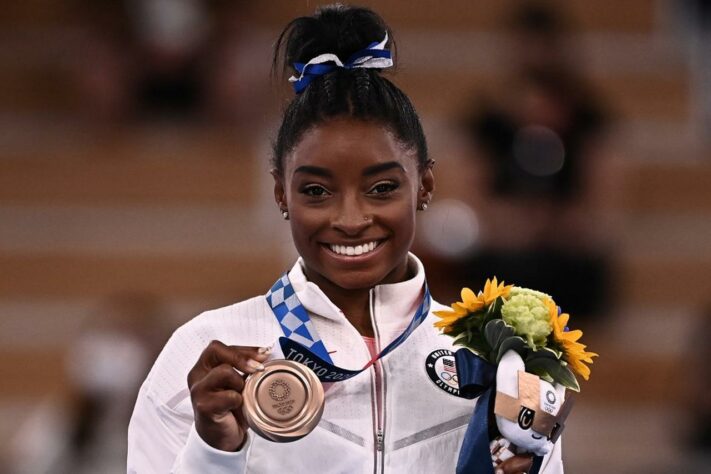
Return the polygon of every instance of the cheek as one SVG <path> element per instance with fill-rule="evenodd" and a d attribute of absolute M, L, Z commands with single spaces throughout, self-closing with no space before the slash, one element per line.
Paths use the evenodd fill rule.
<path fill-rule="evenodd" d="M 407 237 L 410 234 L 414 234 L 416 219 L 416 213 L 414 207 L 410 206 L 409 201 L 408 203 L 400 204 L 397 208 L 392 210 L 387 216 L 388 221 L 389 221 L 394 229 L 401 232 L 403 237 Z"/>
<path fill-rule="evenodd" d="M 303 244 L 307 243 L 314 238 L 317 233 L 328 226 L 329 219 L 327 213 L 314 209 L 303 210 L 295 209 L 290 214 L 290 225 L 293 238 L 294 241 Z"/>

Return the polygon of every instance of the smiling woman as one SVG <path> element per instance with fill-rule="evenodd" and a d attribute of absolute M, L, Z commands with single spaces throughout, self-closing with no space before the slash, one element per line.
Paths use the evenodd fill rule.
<path fill-rule="evenodd" d="M 389 129 L 377 123 L 351 118 L 337 118 L 309 130 L 286 157 L 283 175 L 275 172 L 275 197 L 281 208 L 288 209 L 294 243 L 303 260 L 306 277 L 318 285 L 345 314 L 363 335 L 372 336 L 373 330 L 368 311 L 368 292 L 377 285 L 402 281 L 408 278 L 408 253 L 414 238 L 416 207 L 430 200 L 434 185 L 431 165 L 420 171 L 411 151 L 404 147 Z"/>
<path fill-rule="evenodd" d="M 456 470 L 457 456 L 476 402 L 459 396 L 452 353 L 452 339 L 435 330 L 433 311 L 444 307 L 431 300 L 422 263 L 409 251 L 414 239 L 417 210 L 425 210 L 435 189 L 432 166 L 419 119 L 408 97 L 381 73 L 393 65 L 391 32 L 382 19 L 370 10 L 336 5 L 291 22 L 279 38 L 274 64 L 292 68 L 296 95 L 287 108 L 274 147 L 272 162 L 276 205 L 287 220 L 300 258 L 291 270 L 279 278 L 267 294 L 200 315 L 176 331 L 152 369 L 139 394 L 129 430 L 128 472 L 367 472 L 450 473 Z M 288 368 L 295 361 L 307 366 L 326 385 L 323 391 L 300 385 L 298 372 Z M 515 456 L 496 467 L 499 472 L 526 472 L 531 458 Z M 541 473 L 563 472 L 558 443 L 544 461 Z M 317 404 L 325 391 L 325 407 Z M 288 432 L 292 420 L 298 428 Z"/>

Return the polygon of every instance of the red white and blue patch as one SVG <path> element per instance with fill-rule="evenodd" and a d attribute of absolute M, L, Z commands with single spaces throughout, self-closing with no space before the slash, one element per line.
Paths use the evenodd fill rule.
<path fill-rule="evenodd" d="M 437 387 L 448 393 L 456 396 L 460 396 L 459 386 L 454 355 L 452 351 L 445 349 L 442 349 L 431 352 L 426 358 L 425 367 L 428 376 Z"/>

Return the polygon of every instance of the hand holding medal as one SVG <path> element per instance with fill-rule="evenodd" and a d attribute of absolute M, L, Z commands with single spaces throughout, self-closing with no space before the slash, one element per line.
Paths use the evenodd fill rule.
<path fill-rule="evenodd" d="M 242 413 L 243 398 L 242 394 L 246 382 L 239 371 L 248 375 L 265 369 L 263 364 L 269 356 L 269 349 L 241 346 L 228 346 L 218 341 L 212 341 L 201 354 L 198 361 L 188 374 L 188 384 L 195 417 L 195 427 L 202 440 L 214 448 L 225 451 L 236 451 L 240 449 L 246 437 L 247 423 Z"/>

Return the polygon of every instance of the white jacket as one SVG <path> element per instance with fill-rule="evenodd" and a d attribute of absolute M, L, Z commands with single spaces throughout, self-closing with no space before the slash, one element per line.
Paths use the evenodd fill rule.
<path fill-rule="evenodd" d="M 196 433 L 186 376 L 210 340 L 219 340 L 228 345 L 270 346 L 283 334 L 263 295 L 233 305 L 201 314 L 175 332 L 160 355 L 140 390 L 128 432 L 128 473 L 135 473 L 356 473 L 454 473 L 461 442 L 476 401 L 458 397 L 437 386 L 426 370 L 427 356 L 440 349 L 453 350 L 452 338 L 440 334 L 433 326 L 435 318 L 431 313 L 405 342 L 381 360 L 381 391 L 377 394 L 373 367 L 347 381 L 327 384 L 325 409 L 320 423 L 312 433 L 293 443 L 272 443 L 250 432 L 242 450 L 234 454 L 209 447 Z M 337 366 L 356 370 L 370 361 L 370 354 L 361 336 L 342 313 L 316 285 L 306 280 L 299 260 L 289 273 L 294 288 Z M 371 290 L 371 316 L 379 349 L 384 347 L 403 331 L 421 300 L 424 272 L 421 262 L 411 254 L 411 264 L 417 268 L 416 276 L 408 281 L 378 286 Z M 559 441 L 552 452 L 544 459 L 542 473 L 555 474 L 563 472 Z M 377 433 L 378 415 L 382 418 L 382 431 Z M 377 397 L 381 397 L 382 413 L 378 413 Z M 443 309 L 442 305 L 433 302 L 431 310 Z"/>

